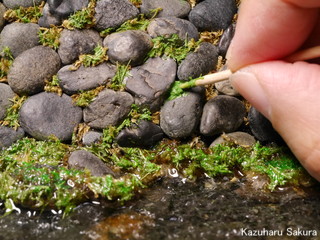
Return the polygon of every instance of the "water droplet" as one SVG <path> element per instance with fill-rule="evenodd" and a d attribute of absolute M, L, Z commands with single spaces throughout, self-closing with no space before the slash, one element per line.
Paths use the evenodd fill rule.
<path fill-rule="evenodd" d="M 171 177 L 175 178 L 179 177 L 178 171 L 174 168 L 170 169 L 168 169 L 168 172 Z"/>

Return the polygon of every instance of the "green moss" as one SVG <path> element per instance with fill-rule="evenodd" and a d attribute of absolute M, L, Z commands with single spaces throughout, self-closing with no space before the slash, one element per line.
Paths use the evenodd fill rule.
<path fill-rule="evenodd" d="M 112 79 L 110 85 L 109 83 L 108 88 L 112 89 L 116 91 L 119 91 L 124 89 L 124 82 L 123 84 L 125 77 L 127 77 L 128 76 L 130 68 L 130 63 L 129 63 L 126 65 L 121 64 L 117 63 L 117 70 L 115 75 Z"/>
<path fill-rule="evenodd" d="M 55 50 L 57 50 L 58 49 L 60 44 L 59 40 L 61 32 L 64 29 L 54 26 L 53 27 L 47 28 L 42 28 L 41 26 L 39 33 L 38 32 L 39 38 L 39 42 L 44 46 L 48 46 Z"/>
<path fill-rule="evenodd" d="M 181 40 L 177 34 L 174 34 L 169 37 L 160 36 L 152 39 L 153 43 L 153 47 L 149 53 L 148 52 L 148 57 L 153 57 L 166 56 L 174 59 L 179 63 L 184 59 L 185 59 L 188 53 L 194 51 L 199 45 L 201 41 L 194 41 L 194 39 L 189 40 Z"/>
<path fill-rule="evenodd" d="M 129 30 L 139 30 L 146 31 L 148 26 L 149 25 L 151 20 L 156 17 L 156 15 L 162 10 L 159 8 L 149 11 L 151 16 L 147 18 L 145 14 L 140 14 L 138 17 L 128 20 L 121 25 L 120 27 L 116 28 L 108 28 L 100 32 L 101 37 L 105 37 L 111 33 L 115 32 L 119 32 Z"/>
<path fill-rule="evenodd" d="M 139 8 L 142 4 L 142 0 L 129 0 L 132 4 Z"/>
<path fill-rule="evenodd" d="M 72 95 L 73 102 L 78 106 L 82 107 L 86 107 L 93 101 L 95 97 L 97 97 L 100 92 L 106 87 L 104 86 L 100 86 L 96 88 L 91 90 L 81 91 L 80 92 L 80 93 Z"/>
<path fill-rule="evenodd" d="M 103 62 L 108 60 L 107 52 L 107 48 L 99 45 L 94 48 L 93 54 L 83 54 L 79 56 L 79 60 L 74 63 L 73 66 L 72 70 L 76 70 L 77 69 L 82 65 L 85 67 L 93 67 L 98 65 L 102 63 Z"/>
<path fill-rule="evenodd" d="M 112 142 L 115 136 L 129 121 L 125 122 L 117 128 L 105 130 L 102 142 L 86 149 L 94 153 L 115 169 L 121 170 L 121 177 L 116 179 L 109 175 L 102 177 L 94 177 L 87 171 L 68 169 L 66 165 L 66 160 L 69 154 L 75 147 L 63 144 L 56 140 L 46 141 L 38 141 L 28 138 L 20 140 L 9 148 L 0 153 L 0 199 L 6 202 L 7 212 L 17 210 L 14 204 L 20 204 L 38 209 L 49 208 L 61 209 L 68 213 L 78 204 L 85 201 L 103 198 L 122 202 L 130 199 L 135 195 L 136 191 L 144 187 L 151 181 L 163 174 L 162 166 L 167 165 L 174 167 L 185 177 L 192 179 L 205 175 L 211 177 L 217 177 L 227 175 L 232 175 L 235 168 L 245 171 L 254 171 L 268 176 L 270 180 L 269 189 L 274 190 L 276 186 L 281 186 L 289 183 L 297 184 L 302 177 L 311 181 L 311 177 L 307 174 L 295 159 L 286 149 L 274 147 L 264 147 L 258 144 L 251 148 L 246 148 L 227 145 L 219 145 L 210 149 L 206 148 L 202 145 L 192 146 L 188 144 L 181 144 L 166 140 L 153 149 L 147 150 L 136 148 L 119 148 Z"/>
<path fill-rule="evenodd" d="M 13 128 L 16 129 L 20 126 L 19 121 L 19 111 L 22 105 L 27 98 L 26 96 L 21 96 L 15 95 L 13 99 L 11 99 L 12 103 L 13 103 L 11 107 L 10 107 L 6 110 L 6 114 L 5 118 L 1 121 L 0 120 L 0 124 L 4 126 L 8 126 Z"/>
<path fill-rule="evenodd" d="M 68 29 L 80 29 L 89 28 L 93 26 L 94 26 L 95 22 L 94 16 L 95 12 L 96 0 L 91 0 L 88 5 L 88 7 L 76 12 L 70 16 L 69 17 L 68 19 L 63 22 L 63 26 Z"/>
<path fill-rule="evenodd" d="M 45 85 L 44 89 L 46 92 L 50 92 L 57 93 L 60 97 L 63 93 L 63 92 L 60 86 L 60 80 L 57 75 L 56 75 L 52 76 L 52 77 L 50 81 L 46 81 L 46 85 Z"/>
<path fill-rule="evenodd" d="M 0 82 L 5 82 L 7 78 L 7 75 L 11 66 L 13 62 L 14 58 L 12 55 L 11 51 L 9 47 L 4 47 L 1 53 L 0 60 Z"/>
<path fill-rule="evenodd" d="M 42 12 L 45 2 L 43 1 L 39 6 L 29 7 L 28 8 L 20 7 L 17 9 L 10 9 L 6 11 L 4 15 L 4 19 L 10 22 L 14 22 L 33 23 L 38 23 L 39 18 L 42 16 Z"/>

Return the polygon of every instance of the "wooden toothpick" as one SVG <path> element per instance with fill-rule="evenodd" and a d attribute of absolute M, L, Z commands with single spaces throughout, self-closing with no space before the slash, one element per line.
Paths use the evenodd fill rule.
<path fill-rule="evenodd" d="M 184 89 L 193 87 L 198 86 L 200 86 L 212 84 L 222 81 L 226 80 L 232 75 L 232 71 L 228 69 L 223 71 L 211 74 L 206 75 L 198 79 L 193 80 L 180 84 L 180 88 Z M 320 46 L 316 46 L 311 48 L 305 49 L 292 54 L 282 60 L 289 62 L 292 62 L 308 60 L 320 57 Z"/>

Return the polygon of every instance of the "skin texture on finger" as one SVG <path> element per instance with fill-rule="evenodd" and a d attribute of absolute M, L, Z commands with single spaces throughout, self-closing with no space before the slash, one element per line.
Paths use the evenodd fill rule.
<path fill-rule="evenodd" d="M 305 8 L 313 8 L 320 7 L 320 3 L 319 0 L 282 0 L 285 2 L 291 3 L 297 6 Z"/>
<path fill-rule="evenodd" d="M 298 62 L 293 64 L 280 61 L 271 61 L 267 62 L 251 65 L 241 70 L 237 73 L 231 79 L 235 88 L 239 91 L 241 95 L 250 100 L 252 104 L 272 122 L 273 126 L 284 139 L 292 151 L 311 175 L 320 181 L 320 108 L 318 103 L 320 103 L 320 93 L 319 95 L 320 83 L 319 79 L 320 73 L 320 66 L 316 64 L 310 64 L 303 62 Z M 254 84 L 256 84 L 257 92 L 252 89 Z M 251 81 L 247 81 L 246 76 L 252 77 Z"/>
<path fill-rule="evenodd" d="M 318 9 L 306 8 L 301 8 L 291 3 L 285 2 L 281 0 L 269 0 L 265 1 L 249 0 L 243 0 L 241 4 L 237 25 L 234 37 L 227 54 L 228 66 L 233 72 L 247 65 L 270 60 L 280 59 L 292 53 L 300 47 L 306 40 L 316 24 L 318 19 Z"/>

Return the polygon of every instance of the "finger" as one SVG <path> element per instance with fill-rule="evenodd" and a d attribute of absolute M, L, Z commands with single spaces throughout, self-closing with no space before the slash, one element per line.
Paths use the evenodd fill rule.
<path fill-rule="evenodd" d="M 285 2 L 291 3 L 297 6 L 304 8 L 315 8 L 320 6 L 320 4 L 319 0 L 282 0 Z"/>
<path fill-rule="evenodd" d="M 320 100 L 320 93 L 319 95 L 320 83 L 319 79 L 320 73 L 320 66 L 315 64 L 310 64 L 303 62 L 299 62 L 292 64 L 279 61 L 272 61 L 263 63 L 251 65 L 235 73 L 231 78 L 234 87 L 258 109 L 263 114 L 271 121 L 274 127 L 283 138 L 302 164 L 309 172 L 312 175 L 320 181 L 320 110 L 319 106 Z"/>
<path fill-rule="evenodd" d="M 256 0 L 244 0 L 241 5 L 235 34 L 227 55 L 228 63 L 229 68 L 234 71 L 249 64 L 270 60 L 280 59 L 293 52 L 300 47 L 310 34 L 317 22 L 318 14 L 318 9 L 306 8 L 300 8 L 290 3 L 279 0 L 258 1 Z"/>

